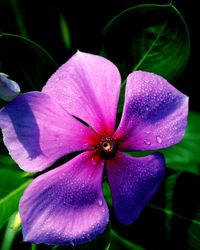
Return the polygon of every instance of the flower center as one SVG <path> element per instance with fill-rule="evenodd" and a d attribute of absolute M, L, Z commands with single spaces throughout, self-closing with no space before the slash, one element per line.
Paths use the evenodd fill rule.
<path fill-rule="evenodd" d="M 104 136 L 100 138 L 99 145 L 99 150 L 103 158 L 108 158 L 113 157 L 116 151 L 117 147 L 117 142 L 112 139 L 111 137 Z"/>

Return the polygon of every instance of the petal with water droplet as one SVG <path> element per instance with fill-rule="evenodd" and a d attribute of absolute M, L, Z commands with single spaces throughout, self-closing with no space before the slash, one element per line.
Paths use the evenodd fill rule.
<path fill-rule="evenodd" d="M 2 130 L 4 138 L 4 142 L 8 149 L 11 156 L 18 164 L 21 168 L 29 172 L 35 172 L 43 170 L 53 164 L 57 160 L 69 153 L 81 150 L 93 149 L 89 143 L 91 138 L 95 135 L 93 131 L 71 116 L 58 104 L 47 95 L 40 92 L 30 92 L 17 97 L 0 111 L 0 127 Z"/>
<path fill-rule="evenodd" d="M 175 88 L 162 77 L 151 73 L 139 71 L 136 71 L 128 76 L 125 97 L 125 101 L 122 118 L 114 137 L 120 141 L 119 145 L 119 149 L 124 151 L 141 150 L 154 150 L 168 147 L 179 142 L 183 137 L 186 128 L 188 111 L 188 97 Z M 138 89 L 143 90 L 138 93 Z"/>
<path fill-rule="evenodd" d="M 115 158 L 110 159 L 106 160 L 106 166 L 109 184 L 111 189 L 112 197 L 113 204 L 116 215 L 120 222 L 124 224 L 131 224 L 137 219 L 145 205 L 146 205 L 158 188 L 164 176 L 165 170 L 165 165 L 163 156 L 159 153 L 156 153 L 149 156 L 137 158 L 129 156 L 123 153 L 118 152 Z"/>
<path fill-rule="evenodd" d="M 93 239 L 99 234 L 100 234 L 106 229 L 109 219 L 108 209 L 102 192 L 102 177 L 103 173 L 102 160 L 95 151 L 89 151 L 81 154 L 67 163 L 36 178 L 28 187 L 25 191 L 20 201 L 19 210 L 22 221 L 22 227 L 24 239 L 25 241 L 32 242 L 37 244 L 42 243 L 54 245 L 75 245 L 87 242 Z M 96 159 L 98 165 L 94 166 L 91 161 L 92 157 Z"/>
<path fill-rule="evenodd" d="M 74 55 L 52 75 L 43 89 L 42 92 L 46 93 L 59 103 L 66 110 L 71 114 L 83 120 L 96 130 L 96 132 L 101 132 L 111 134 L 114 132 L 118 102 L 120 90 L 121 78 L 117 67 L 107 59 L 100 56 L 84 53 L 79 51 Z"/>

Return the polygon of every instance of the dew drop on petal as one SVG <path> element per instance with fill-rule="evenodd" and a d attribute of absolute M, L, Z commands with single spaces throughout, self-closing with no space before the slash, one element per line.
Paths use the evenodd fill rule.
<path fill-rule="evenodd" d="M 103 204 L 103 200 L 99 198 L 98 201 L 99 206 L 102 206 Z"/>
<path fill-rule="evenodd" d="M 147 145 L 151 145 L 151 141 L 148 139 L 144 139 L 144 143 Z"/>
<path fill-rule="evenodd" d="M 161 144 L 162 143 L 162 139 L 158 136 L 156 138 L 157 142 Z"/>

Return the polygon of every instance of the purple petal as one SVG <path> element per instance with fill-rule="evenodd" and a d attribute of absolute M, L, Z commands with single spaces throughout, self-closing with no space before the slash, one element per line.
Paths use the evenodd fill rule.
<path fill-rule="evenodd" d="M 134 222 L 138 217 L 140 213 L 143 208 L 147 203 L 158 188 L 164 176 L 165 169 L 164 167 L 165 165 L 163 156 L 159 153 L 152 154 L 152 155 L 140 158 L 137 158 L 126 155 L 124 153 L 118 152 L 115 158 L 110 159 L 106 161 L 106 165 L 109 185 L 110 185 L 112 196 L 114 209 L 117 217 L 121 223 L 126 224 L 130 224 Z"/>
<path fill-rule="evenodd" d="M 93 239 L 104 231 L 109 221 L 109 215 L 107 206 L 102 193 L 102 179 L 104 160 L 100 159 L 95 151 L 88 152 L 84 152 L 67 163 L 36 178 L 28 187 L 25 191 L 20 201 L 19 210 L 22 221 L 22 225 L 24 240 L 37 244 L 41 243 L 57 245 L 75 245 L 83 243 Z"/>
<path fill-rule="evenodd" d="M 19 165 L 24 170 L 31 172 L 41 171 L 50 166 L 61 157 L 69 153 L 76 151 L 93 148 L 89 145 L 90 139 L 94 134 L 94 132 L 71 116 L 47 95 L 39 92 L 32 92 L 19 96 L 0 111 L 0 127 L 2 130 L 4 138 L 4 142 L 8 149 L 11 156 Z"/>
<path fill-rule="evenodd" d="M 44 87 L 42 91 L 48 94 L 64 107 L 63 108 L 73 115 L 81 119 L 87 123 L 98 132 L 112 134 L 114 130 L 116 117 L 117 107 L 120 89 L 120 84 L 121 80 L 119 72 L 115 65 L 106 59 L 96 55 L 89 54 L 78 51 L 71 59 L 64 64 L 53 74 Z"/>
<path fill-rule="evenodd" d="M 136 71 L 128 76 L 125 97 L 125 103 L 122 118 L 119 126 L 115 134 L 115 138 L 120 140 L 119 149 L 128 151 L 137 150 L 154 150 L 168 147 L 179 142 L 183 138 L 185 131 L 187 121 L 188 107 L 188 97 L 183 94 L 171 85 L 163 78 L 154 74 L 140 71 Z"/>

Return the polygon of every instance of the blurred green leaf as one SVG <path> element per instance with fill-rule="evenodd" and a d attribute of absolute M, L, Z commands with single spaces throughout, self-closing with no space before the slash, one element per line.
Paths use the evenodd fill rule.
<path fill-rule="evenodd" d="M 23 16 L 21 12 L 21 9 L 19 5 L 19 1 L 17 0 L 10 0 L 10 3 L 12 8 L 15 15 L 16 24 L 17 24 L 20 35 L 24 37 L 28 37 L 28 33 L 26 29 L 26 27 Z"/>
<path fill-rule="evenodd" d="M 34 42 L 26 38 L 19 36 L 10 34 L 0 33 L 0 72 L 3 72 L 7 74 L 15 81 L 19 83 L 22 92 L 33 90 L 40 90 L 45 83 L 46 83 L 48 79 L 51 75 L 57 69 L 57 65 L 53 58 L 40 46 Z"/>
<path fill-rule="evenodd" d="M 189 112 L 187 130 L 186 128 L 186 133 L 182 141 L 178 144 L 168 149 L 161 150 L 165 155 L 167 167 L 172 169 L 181 171 L 185 171 L 200 175 L 200 114 L 198 113 L 193 112 Z"/>
<path fill-rule="evenodd" d="M 103 193 L 107 203 L 109 206 L 112 206 L 112 200 L 110 188 L 107 181 L 104 181 L 103 184 Z"/>
<path fill-rule="evenodd" d="M 20 198 L 23 193 L 24 190 L 31 180 L 27 180 L 27 178 L 23 178 L 24 174 L 22 171 L 12 170 L 8 168 L 6 166 L 4 167 L 0 167 L 0 219 L 1 217 L 0 224 L 0 228 L 5 224 L 8 219 L 14 212 L 18 210 L 18 203 Z"/>
<path fill-rule="evenodd" d="M 68 51 L 69 50 L 71 49 L 71 41 L 69 28 L 66 19 L 65 21 L 65 17 L 62 15 L 60 15 L 60 27 L 62 38 L 64 44 Z"/>
<path fill-rule="evenodd" d="M 111 233 L 111 242 L 109 250 L 123 250 L 121 249 L 126 250 L 144 250 L 144 248 L 125 239 L 119 236 L 116 232 L 112 230 Z"/>
<path fill-rule="evenodd" d="M 15 235 L 17 234 L 19 230 L 19 227 L 18 229 L 14 228 L 14 224 L 15 224 L 16 217 L 18 213 L 14 213 L 9 219 L 6 229 L 4 234 L 2 243 L 1 248 L 1 250 L 9 250 L 13 248 L 11 248 Z"/>
<path fill-rule="evenodd" d="M 36 250 L 37 249 L 37 245 L 36 244 L 32 244 L 31 246 L 31 250 Z"/>
<path fill-rule="evenodd" d="M 0 199 L 4 198 L 7 195 L 22 184 L 22 183 L 26 181 L 22 178 L 23 175 L 24 174 L 19 171 L 15 171 L 11 170 L 6 166 L 5 168 L 0 167 Z"/>
<path fill-rule="evenodd" d="M 192 220 L 192 222 L 189 228 L 188 237 L 188 244 L 190 248 L 188 249 L 193 250 L 199 250 L 200 248 L 200 223 L 198 224 L 193 222 L 196 221 L 200 221 L 200 206 L 198 211 L 199 212 L 197 212 L 194 220 Z"/>
<path fill-rule="evenodd" d="M 190 48 L 190 40 L 187 26 L 183 18 L 177 9 L 171 4 L 166 5 L 144 4 L 127 9 L 115 16 L 105 27 L 103 31 L 103 46 L 101 54 L 105 56 L 118 65 L 119 68 L 122 75 L 122 79 L 125 80 L 128 74 L 135 70 L 142 70 L 158 74 L 169 80 L 173 80 L 180 76 L 184 69 L 188 60 Z M 123 97 L 119 104 L 119 112 L 122 112 L 123 102 Z M 124 87 L 125 83 L 124 80 L 122 87 Z M 122 97 L 124 94 L 122 91 Z"/>
<path fill-rule="evenodd" d="M 173 211 L 173 206 L 174 192 L 174 188 L 176 184 L 177 179 L 180 175 L 182 173 L 178 172 L 176 172 L 166 178 L 165 181 L 165 203 L 166 203 L 165 207 L 166 211 Z M 168 239 L 170 238 L 171 228 L 172 218 L 173 218 L 172 214 L 166 213 L 165 214 L 165 219 L 166 231 Z"/>
<path fill-rule="evenodd" d="M 9 155 L 4 155 L 0 154 L 0 172 L 1 170 L 5 165 L 7 170 L 8 167 L 9 169 L 18 170 L 17 164 L 15 163 Z"/>

